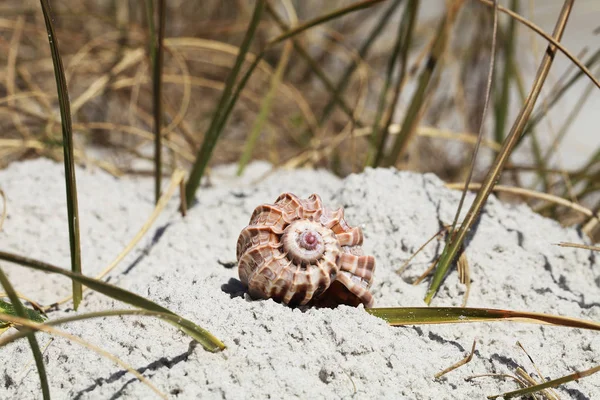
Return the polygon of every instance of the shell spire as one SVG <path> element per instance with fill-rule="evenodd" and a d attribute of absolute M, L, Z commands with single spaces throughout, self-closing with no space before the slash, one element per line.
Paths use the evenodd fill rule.
<path fill-rule="evenodd" d="M 359 227 L 351 227 L 345 222 L 343 209 L 332 211 L 323 206 L 321 198 L 315 193 L 307 199 L 301 199 L 291 193 L 282 193 L 273 204 L 262 204 L 254 210 L 248 226 L 241 231 L 237 244 L 238 273 L 241 281 L 246 286 L 251 297 L 264 299 L 269 298 L 290 305 L 307 305 L 334 306 L 340 304 L 373 306 L 373 298 L 369 290 L 372 283 L 376 260 L 371 255 L 362 255 L 363 232 Z"/>

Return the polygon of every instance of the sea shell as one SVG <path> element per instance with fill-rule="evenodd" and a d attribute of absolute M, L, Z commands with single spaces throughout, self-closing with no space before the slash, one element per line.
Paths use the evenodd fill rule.
<path fill-rule="evenodd" d="M 361 303 L 368 307 L 373 306 L 373 298 L 369 290 L 372 283 L 375 266 L 374 256 L 362 254 L 363 233 L 359 227 L 350 227 L 344 219 L 343 208 L 333 211 L 324 207 L 319 196 L 315 193 L 307 199 L 301 199 L 290 193 L 282 193 L 273 204 L 264 204 L 257 207 L 250 218 L 249 225 L 241 231 L 237 244 L 238 275 L 252 298 L 270 298 L 289 305 L 307 305 L 334 306 L 338 304 L 346 304 L 356 306 Z"/>

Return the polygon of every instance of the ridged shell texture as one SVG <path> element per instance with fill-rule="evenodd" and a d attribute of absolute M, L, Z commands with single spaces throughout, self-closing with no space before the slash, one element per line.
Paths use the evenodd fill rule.
<path fill-rule="evenodd" d="M 320 197 L 314 193 L 307 199 L 301 199 L 290 193 L 284 193 L 278 197 L 274 204 L 264 204 L 257 207 L 251 216 L 249 224 L 240 234 L 237 244 L 238 275 L 252 298 L 270 298 L 289 305 L 315 305 L 332 307 L 338 304 L 346 304 L 356 306 L 361 303 L 372 308 L 373 298 L 369 290 L 372 283 L 375 264 L 373 256 L 362 254 L 363 233 L 359 227 L 350 227 L 344 219 L 343 208 L 333 211 L 324 207 Z"/>

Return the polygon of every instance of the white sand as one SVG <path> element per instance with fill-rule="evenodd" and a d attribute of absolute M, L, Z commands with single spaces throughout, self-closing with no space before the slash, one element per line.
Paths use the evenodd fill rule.
<path fill-rule="evenodd" d="M 251 301 L 242 294 L 234 267 L 236 238 L 258 203 L 271 202 L 284 190 L 304 197 L 316 191 L 329 206 L 345 206 L 348 223 L 364 227 L 366 253 L 377 257 L 377 271 L 373 290 L 377 306 L 422 306 L 427 283 L 415 287 L 406 282 L 423 272 L 442 245 L 431 244 L 400 278 L 394 271 L 429 237 L 452 219 L 460 193 L 447 190 L 435 176 L 380 169 L 340 180 L 326 172 L 302 171 L 276 173 L 256 185 L 251 181 L 269 169 L 266 164 L 253 164 L 244 179 L 233 178 L 234 167 L 214 170 L 211 188 L 203 187 L 198 193 L 199 202 L 184 220 L 178 215 L 176 198 L 138 247 L 112 272 L 110 282 L 148 297 L 208 329 L 227 345 L 227 350 L 216 354 L 206 352 L 172 326 L 151 318 L 131 317 L 106 318 L 67 325 L 62 328 L 113 353 L 136 368 L 172 398 L 372 398 L 455 399 L 478 398 L 518 388 L 513 380 L 486 378 L 464 381 L 474 374 L 513 374 L 518 365 L 535 374 L 530 361 L 514 343 L 521 341 L 545 377 L 554 378 L 600 364 L 600 337 L 596 332 L 519 323 L 503 323 L 393 327 L 359 309 L 342 306 L 334 310 L 295 310 L 270 301 Z M 525 206 L 513 207 L 491 197 L 467 251 L 473 281 L 469 305 L 544 312 L 596 320 L 600 320 L 600 264 L 590 251 L 556 247 L 558 241 L 584 242 L 580 233 L 534 214 Z M 46 159 L 14 164 L 0 173 L 0 186 L 8 196 L 8 217 L 0 236 L 0 248 L 69 268 L 69 250 L 62 166 Z M 103 172 L 77 169 L 84 273 L 94 275 L 116 256 L 139 229 L 153 208 L 151 180 L 114 179 Z M 84 348 L 57 337 L 44 352 L 53 399 L 80 399 L 153 398 L 153 392 L 119 367 Z M 39 382 L 32 359 L 26 340 L 1 349 L 0 399 L 41 398 Z M 1 262 L 18 290 L 46 305 L 69 293 L 71 283 L 65 278 L 42 274 Z M 600 399 L 600 374 L 567 384 L 558 390 L 562 398 Z M 460 305 L 464 288 L 453 271 L 442 288 L 433 305 Z M 80 312 L 126 307 L 94 292 L 86 296 Z M 463 358 L 476 338 L 478 351 L 471 362 L 436 381 L 433 375 Z M 70 305 L 50 314 L 51 319 L 74 313 Z M 49 342 L 49 336 L 37 334 L 42 346 Z"/>

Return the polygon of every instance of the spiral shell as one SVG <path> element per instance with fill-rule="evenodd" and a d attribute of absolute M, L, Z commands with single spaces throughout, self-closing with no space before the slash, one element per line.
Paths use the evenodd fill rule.
<path fill-rule="evenodd" d="M 326 306 L 345 304 L 356 306 L 361 303 L 368 307 L 373 306 L 373 298 L 369 290 L 372 282 L 375 263 L 373 256 L 362 254 L 363 233 L 359 227 L 350 227 L 344 219 L 343 208 L 333 211 L 324 207 L 319 196 L 315 193 L 307 199 L 300 199 L 292 193 L 282 193 L 273 204 L 264 204 L 257 207 L 250 218 L 249 225 L 241 231 L 237 244 L 238 275 L 252 298 L 270 298 L 289 305 L 301 305 L 312 304 Z"/>

